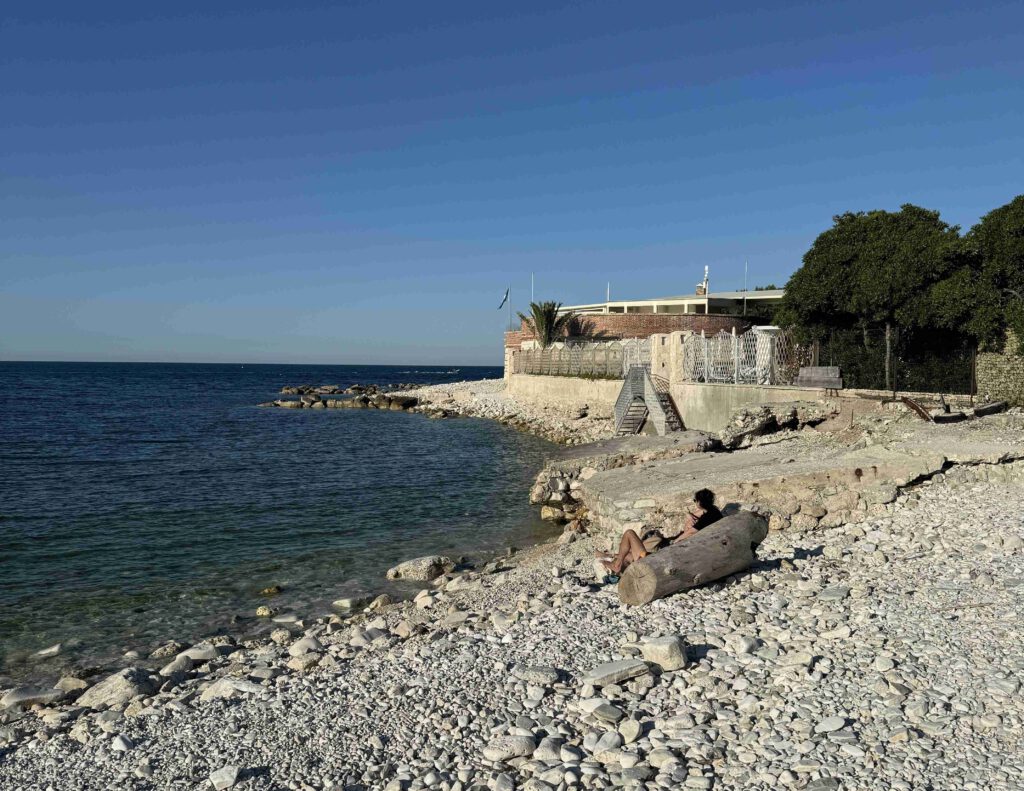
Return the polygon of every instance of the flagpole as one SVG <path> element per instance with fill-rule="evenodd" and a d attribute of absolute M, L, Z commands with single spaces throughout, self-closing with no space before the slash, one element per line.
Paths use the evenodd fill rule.
<path fill-rule="evenodd" d="M 747 300 L 748 278 L 748 262 L 745 258 L 744 283 L 743 313 L 745 317 L 747 314 Z"/>
<path fill-rule="evenodd" d="M 534 274 L 535 273 L 531 272 L 531 303 L 535 301 L 534 292 Z"/>
<path fill-rule="evenodd" d="M 509 327 L 509 331 L 513 331 L 512 318 L 512 309 L 511 290 L 511 286 L 509 283 L 508 289 L 508 293 L 509 297 L 508 300 L 509 322 L 508 327 Z"/>

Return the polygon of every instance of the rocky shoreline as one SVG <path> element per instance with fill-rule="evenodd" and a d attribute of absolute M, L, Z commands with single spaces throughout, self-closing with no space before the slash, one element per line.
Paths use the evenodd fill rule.
<path fill-rule="evenodd" d="M 405 384 L 387 387 L 378 385 L 342 387 L 335 385 L 319 385 L 287 386 L 281 390 L 283 395 L 292 396 L 258 404 L 258 406 L 292 409 L 371 409 L 418 412 L 434 420 L 460 416 L 490 419 L 563 445 L 579 445 L 610 437 L 614 431 L 610 418 L 591 416 L 586 406 L 567 408 L 556 405 L 529 404 L 509 397 L 505 392 L 504 380 L 475 380 L 419 387 Z"/>
<path fill-rule="evenodd" d="M 69 679 L 24 711 L 8 707 L 0 757 L 0 786 L 14 788 L 174 787 L 459 789 L 658 788 L 855 788 L 1012 789 L 1024 782 L 1024 711 L 1019 692 L 1024 663 L 1018 648 L 1024 566 L 1019 515 L 1024 502 L 1021 486 L 952 479 L 927 484 L 861 522 L 802 534 L 772 532 L 751 572 L 641 608 L 624 609 L 612 588 L 595 584 L 590 567 L 593 539 L 584 537 L 569 546 L 543 545 L 473 573 L 440 575 L 415 599 L 353 615 L 279 624 L 270 639 L 237 644 L 227 637 L 192 646 L 169 645 L 158 652 L 159 670 L 130 668 L 82 691 Z"/>
<path fill-rule="evenodd" d="M 607 440 L 557 457 L 539 476 L 530 497 L 566 528 L 560 539 L 468 569 L 438 555 L 402 563 L 388 575 L 422 585 L 412 600 L 339 600 L 341 611 L 313 619 L 267 611 L 274 628 L 264 637 L 242 640 L 223 635 L 191 645 L 170 642 L 109 676 L 64 676 L 53 687 L 0 690 L 0 786 L 7 788 L 186 788 L 561 791 L 617 788 L 658 789 L 1008 789 L 1024 785 L 1024 659 L 1019 650 L 1024 584 L 1024 421 L 1016 414 L 959 425 L 944 435 L 885 410 L 839 432 L 815 431 L 785 409 L 739 417 L 731 432 Z M 692 463 L 726 476 L 732 465 L 786 477 L 804 458 L 809 468 L 867 451 L 909 455 L 914 476 L 893 467 L 886 497 L 857 496 L 833 522 L 766 495 L 763 507 L 789 516 L 776 522 L 750 571 L 640 607 L 624 607 L 592 561 L 626 523 L 671 525 L 675 500 L 638 493 L 638 481 L 676 480 Z M 608 422 L 510 403 L 496 382 L 476 382 L 405 391 L 421 408 L 497 419 L 574 442 L 608 435 Z M 799 481 L 816 500 L 843 494 Z M 720 454 L 729 443 L 748 449 Z"/>

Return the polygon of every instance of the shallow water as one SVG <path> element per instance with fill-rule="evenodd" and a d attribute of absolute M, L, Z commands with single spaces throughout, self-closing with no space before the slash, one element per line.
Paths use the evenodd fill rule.
<path fill-rule="evenodd" d="M 279 583 L 285 590 L 272 606 L 302 615 L 319 614 L 338 596 L 386 589 L 383 572 L 397 561 L 426 553 L 484 553 L 550 535 L 527 502 L 528 486 L 554 445 L 488 421 L 469 419 L 435 421 L 413 414 L 357 410 L 284 410 L 255 408 L 289 383 L 429 382 L 501 376 L 498 368 L 429 369 L 413 372 L 407 367 L 0 363 L 0 673 L 16 678 L 50 675 L 71 664 L 98 663 L 132 649 L 145 651 L 168 637 L 190 638 L 220 629 L 240 634 L 261 625 L 252 617 L 264 587 Z M 56 660 L 26 660 L 27 654 L 61 641 L 65 648 Z"/>

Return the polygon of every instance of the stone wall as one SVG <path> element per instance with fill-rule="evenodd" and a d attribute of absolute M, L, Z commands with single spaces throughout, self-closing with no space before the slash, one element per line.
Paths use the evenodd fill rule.
<path fill-rule="evenodd" d="M 976 367 L 977 393 L 983 401 L 987 395 L 993 400 L 1006 400 L 1013 405 L 1024 406 L 1024 356 L 1017 353 L 1018 339 L 1012 332 L 1008 332 L 1006 342 L 1002 353 L 992 352 L 978 353 Z"/>

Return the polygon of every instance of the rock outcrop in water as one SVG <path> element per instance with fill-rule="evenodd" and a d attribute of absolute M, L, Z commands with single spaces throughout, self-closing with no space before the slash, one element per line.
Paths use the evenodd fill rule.
<path fill-rule="evenodd" d="M 304 395 L 299 399 L 280 399 L 259 404 L 260 407 L 274 407 L 292 409 L 375 409 L 393 411 L 409 411 L 418 405 L 418 398 L 404 395 L 392 395 L 379 393 L 373 396 L 365 395 L 360 395 L 349 398 L 333 398 L 323 399 L 319 394 L 309 395 Z"/>

